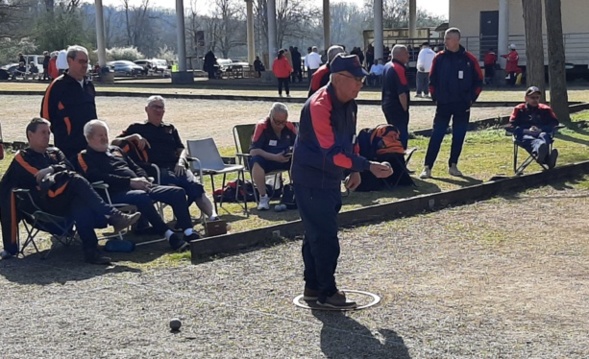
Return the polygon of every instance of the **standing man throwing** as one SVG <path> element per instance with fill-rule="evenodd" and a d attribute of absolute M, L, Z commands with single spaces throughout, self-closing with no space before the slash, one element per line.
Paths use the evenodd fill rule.
<path fill-rule="evenodd" d="M 295 143 L 291 172 L 299 211 L 305 230 L 305 235 L 302 248 L 305 282 L 304 301 L 317 301 L 318 305 L 335 308 L 354 308 L 356 303 L 347 301 L 345 294 L 337 289 L 334 275 L 340 251 L 338 236 L 337 215 L 341 207 L 341 183 L 345 170 L 350 170 L 351 174 L 346 178 L 346 187 L 353 191 L 361 182 L 359 171 L 370 170 L 377 178 L 384 178 L 392 175 L 392 170 L 389 166 L 376 162 L 371 162 L 358 155 L 358 147 L 355 143 L 357 105 L 354 100 L 360 91 L 366 73 L 356 55 L 347 56 L 340 54 L 332 60 L 330 81 L 327 86 L 320 89 L 306 101 L 301 113 L 300 128 Z"/>
<path fill-rule="evenodd" d="M 460 30 L 456 28 L 449 28 L 445 33 L 445 49 L 435 56 L 430 73 L 430 93 L 436 105 L 436 111 L 433 123 L 433 132 L 429 142 L 425 160 L 424 168 L 420 176 L 421 179 L 431 178 L 431 172 L 451 118 L 452 120 L 452 141 L 449 162 L 449 174 L 453 176 L 463 176 L 457 167 L 458 160 L 462 150 L 463 144 L 468 127 L 471 106 L 477 99 L 482 89 L 483 76 L 477 58 L 460 45 Z"/>
<path fill-rule="evenodd" d="M 68 71 L 53 81 L 48 87 L 42 100 L 41 117 L 50 121 L 56 147 L 60 148 L 67 158 L 74 162 L 77 155 L 80 151 L 86 148 L 87 143 L 83 133 L 84 125 L 90 121 L 97 118 L 95 100 L 95 89 L 92 83 L 86 80 L 88 65 L 88 50 L 81 46 L 74 45 L 67 48 L 67 62 L 69 67 Z"/>
<path fill-rule="evenodd" d="M 383 82 L 381 100 L 382 98 L 382 110 L 388 123 L 395 126 L 399 130 L 400 136 L 400 140 L 404 149 L 407 149 L 408 142 L 409 100 L 410 92 L 407 79 L 405 66 L 409 59 L 409 54 L 407 48 L 403 45 L 394 45 L 392 52 L 393 56 L 392 60 L 385 65 L 383 75 Z"/>

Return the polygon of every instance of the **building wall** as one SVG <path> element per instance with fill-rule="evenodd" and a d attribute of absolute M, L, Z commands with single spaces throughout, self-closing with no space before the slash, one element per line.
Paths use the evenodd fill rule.
<path fill-rule="evenodd" d="M 479 36 L 480 26 L 480 11 L 497 11 L 499 7 L 499 0 L 449 0 L 449 20 L 450 26 L 458 27 L 461 31 L 463 36 Z M 589 33 L 589 22 L 586 15 L 589 13 L 589 5 L 587 0 L 563 0 L 561 3 L 563 29 L 563 33 Z M 524 30 L 522 4 L 521 0 L 509 0 L 509 17 L 510 35 L 524 35 Z M 543 29 L 547 29 L 543 20 Z M 537 0 L 539 5 L 544 2 Z"/>

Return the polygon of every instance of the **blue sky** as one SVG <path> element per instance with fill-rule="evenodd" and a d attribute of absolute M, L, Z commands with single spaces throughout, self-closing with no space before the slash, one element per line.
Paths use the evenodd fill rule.
<path fill-rule="evenodd" d="M 443 15 L 448 17 L 448 4 L 449 0 L 417 0 L 417 6 L 421 8 L 427 9 L 428 11 L 438 15 Z M 175 0 L 152 0 L 149 2 L 155 6 L 172 8 L 175 7 Z M 103 0 L 103 5 L 112 5 L 119 6 L 122 4 L 122 0 Z M 360 5 L 364 4 L 364 0 L 332 0 L 333 2 L 337 2 L 346 1 L 356 3 Z M 205 6 L 208 0 L 197 0 L 199 5 Z M 185 7 L 191 6 L 190 5 L 191 0 L 184 0 Z M 139 4 L 142 0 L 131 0 L 131 3 Z M 90 2 L 93 0 L 88 0 L 86 1 Z"/>

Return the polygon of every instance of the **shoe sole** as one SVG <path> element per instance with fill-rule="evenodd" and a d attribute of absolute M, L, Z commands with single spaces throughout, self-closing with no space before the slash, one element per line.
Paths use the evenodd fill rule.
<path fill-rule="evenodd" d="M 178 252 L 183 252 L 189 250 L 190 244 L 188 242 L 184 242 L 183 244 L 178 247 L 178 248 L 174 250 Z"/>
<path fill-rule="evenodd" d="M 318 297 L 316 296 L 304 296 L 303 295 L 302 300 L 309 302 L 313 302 L 318 300 Z"/>
<path fill-rule="evenodd" d="M 131 227 L 136 223 L 137 223 L 141 216 L 134 216 L 136 217 L 131 218 L 130 222 L 125 226 L 122 228 L 117 228 L 113 227 L 113 229 L 115 233 L 119 233 L 126 229 Z"/>

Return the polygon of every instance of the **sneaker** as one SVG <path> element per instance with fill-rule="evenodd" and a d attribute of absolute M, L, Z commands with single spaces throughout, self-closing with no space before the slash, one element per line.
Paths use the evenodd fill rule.
<path fill-rule="evenodd" d="M 419 177 L 421 178 L 419 179 L 427 179 L 432 177 L 431 174 L 431 168 L 429 166 L 425 166 Z"/>
<path fill-rule="evenodd" d="M 189 244 L 180 237 L 177 233 L 173 233 L 170 237 L 168 241 L 173 250 L 180 252 L 182 252 L 188 249 L 189 248 Z"/>
<path fill-rule="evenodd" d="M 13 257 L 13 254 L 5 250 L 4 249 L 1 253 L 0 251 L 0 259 L 5 260 L 5 259 L 9 259 Z"/>
<path fill-rule="evenodd" d="M 269 196 L 267 194 L 263 196 L 260 196 L 260 200 L 257 209 L 260 210 L 269 210 L 270 208 L 269 202 L 270 200 Z"/>
<path fill-rule="evenodd" d="M 456 164 L 451 164 L 449 168 L 449 174 L 453 176 L 459 176 L 459 177 L 463 176 L 462 172 L 459 170 L 458 169 Z"/>
<path fill-rule="evenodd" d="M 111 263 L 111 258 L 109 257 L 104 256 L 97 250 L 96 250 L 89 253 L 86 253 L 84 257 L 85 261 L 86 262 L 90 264 L 105 265 L 110 265 Z"/>
<path fill-rule="evenodd" d="M 291 98 L 291 95 L 289 94 L 286 95 L 287 98 Z"/>
<path fill-rule="evenodd" d="M 128 214 L 119 212 L 110 217 L 110 223 L 113 227 L 115 233 L 118 233 L 127 228 L 131 226 L 137 222 L 141 216 L 141 212 L 136 212 L 132 214 Z"/>
<path fill-rule="evenodd" d="M 415 95 L 416 98 L 422 98 L 423 96 L 423 95 L 418 93 L 418 94 Z"/>
<path fill-rule="evenodd" d="M 319 290 L 312 289 L 307 287 L 304 288 L 303 298 L 301 298 L 305 301 L 317 301 L 318 299 L 319 294 Z"/>
<path fill-rule="evenodd" d="M 337 309 L 349 309 L 357 307 L 357 302 L 347 301 L 344 291 L 339 291 L 332 295 L 333 296 L 326 297 L 323 301 L 319 300 L 317 302 L 318 305 Z"/>
<path fill-rule="evenodd" d="M 201 238 L 199 234 L 197 232 L 193 232 L 189 235 L 184 235 L 184 241 L 189 244 L 190 242 Z"/>
<path fill-rule="evenodd" d="M 550 170 L 556 166 L 556 164 L 558 156 L 558 151 L 557 149 L 553 149 L 549 156 L 548 155 L 547 164 Z"/>

